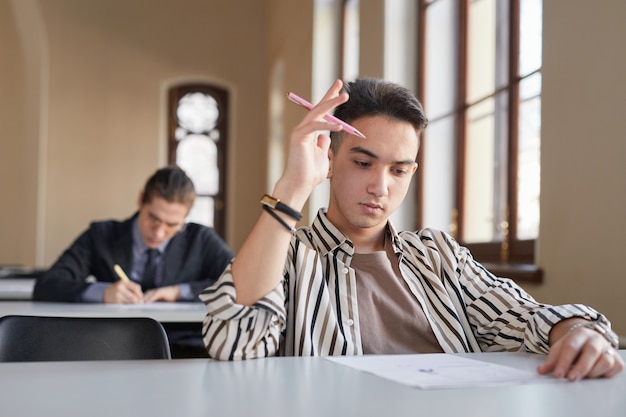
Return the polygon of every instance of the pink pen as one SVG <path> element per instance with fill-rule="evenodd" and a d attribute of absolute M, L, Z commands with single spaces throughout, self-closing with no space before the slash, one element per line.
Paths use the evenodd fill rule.
<path fill-rule="evenodd" d="M 343 130 L 349 133 L 360 137 L 364 139 L 367 138 L 362 133 L 352 126 L 334 116 L 329 114 L 325 114 L 324 119 L 329 122 L 337 124 L 342 126 Z M 310 103 L 297 95 L 289 91 L 286 95 L 289 100 L 309 110 L 311 110 L 314 106 Z"/>

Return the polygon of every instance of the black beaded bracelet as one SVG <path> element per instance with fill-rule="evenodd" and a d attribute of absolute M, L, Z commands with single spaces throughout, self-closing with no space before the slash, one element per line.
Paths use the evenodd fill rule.
<path fill-rule="evenodd" d="M 291 226 L 284 221 L 280 216 L 276 214 L 270 206 L 264 205 L 263 204 L 263 209 L 282 224 L 292 235 L 295 235 L 296 231 L 296 229 Z"/>

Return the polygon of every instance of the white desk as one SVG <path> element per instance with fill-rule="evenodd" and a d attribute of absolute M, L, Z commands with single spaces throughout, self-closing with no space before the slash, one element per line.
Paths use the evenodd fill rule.
<path fill-rule="evenodd" d="M 201 324 L 206 312 L 206 308 L 202 302 L 155 303 L 139 305 L 125 305 L 94 303 L 67 303 L 20 301 L 1 301 L 0 306 L 0 317 L 8 315 L 51 316 L 84 317 L 150 317 L 162 323 L 186 323 Z"/>
<path fill-rule="evenodd" d="M 356 416 L 360 417 L 377 416 L 507 417 L 578 416 L 583 417 L 622 416 L 626 414 L 626 372 L 612 379 L 586 380 L 576 383 L 544 383 L 458 389 L 422 390 L 398 384 L 318 357 L 290 358 L 261 359 L 239 362 L 218 362 L 205 359 L 186 359 L 167 361 L 150 361 L 11 363 L 0 363 L 0 409 L 2 415 L 18 417 L 62 416 L 66 417 L 159 416 L 248 416 L 263 417 Z M 524 369 L 533 369 L 543 360 L 541 355 L 485 353 L 469 355 L 473 359 L 485 360 Z"/>
<path fill-rule="evenodd" d="M 34 278 L 0 278 L 0 300 L 31 300 L 34 286 L 36 279 Z"/>

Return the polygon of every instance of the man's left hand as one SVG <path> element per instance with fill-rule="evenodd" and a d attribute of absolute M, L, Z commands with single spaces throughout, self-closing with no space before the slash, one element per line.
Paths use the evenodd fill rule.
<path fill-rule="evenodd" d="M 173 286 L 168 286 L 156 288 L 149 290 L 144 293 L 144 301 L 145 303 L 161 301 L 174 302 L 178 300 L 180 295 L 179 285 L 171 285 Z"/>
<path fill-rule="evenodd" d="M 612 377 L 624 369 L 624 362 L 610 342 L 599 332 L 587 327 L 579 327 L 571 331 L 572 325 L 585 320 L 577 318 L 562 320 L 554 326 L 550 334 L 551 349 L 544 364 L 538 367 L 538 373 L 543 374 L 552 373 L 555 378 L 566 378 L 571 381 L 577 381 L 584 378 L 591 378 Z"/>

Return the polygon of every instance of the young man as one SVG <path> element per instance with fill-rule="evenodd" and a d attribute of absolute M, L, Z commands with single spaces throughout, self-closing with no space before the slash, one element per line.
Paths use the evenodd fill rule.
<path fill-rule="evenodd" d="M 213 229 L 195 223 L 185 223 L 185 219 L 195 199 L 195 190 L 191 180 L 182 169 L 175 167 L 166 167 L 156 171 L 148 180 L 138 199 L 139 210 L 130 218 L 122 222 L 110 220 L 92 223 L 59 258 L 46 273 L 37 280 L 32 299 L 43 301 L 124 303 L 138 303 L 160 301 L 196 301 L 199 293 L 216 280 L 234 256 L 232 251 Z M 130 280 L 121 279 L 114 269 L 115 264 L 120 266 Z"/>
<path fill-rule="evenodd" d="M 617 343 L 605 317 L 584 305 L 551 306 L 540 304 L 510 280 L 495 277 L 472 258 L 469 252 L 444 233 L 431 229 L 398 233 L 388 219 L 404 199 L 415 171 L 420 135 L 427 122 L 419 102 L 406 88 L 377 79 L 363 79 L 347 84 L 342 93 L 342 82 L 338 80 L 292 132 L 286 170 L 276 184 L 271 197 L 264 197 L 264 211 L 232 264 L 215 284 L 199 295 L 209 310 L 204 322 L 204 342 L 211 357 L 232 360 L 277 355 L 345 355 L 438 352 L 513 351 L 550 352 L 539 372 L 576 380 L 585 377 L 612 377 L 625 366 L 615 351 Z M 314 188 L 326 178 L 330 178 L 330 198 L 327 210 L 320 210 L 312 226 L 293 231 L 299 213 Z M 324 115 L 336 107 L 335 116 L 357 128 L 367 139 L 343 132 L 340 126 L 324 121 Z M 321 130 L 331 130 L 331 137 L 315 134 Z"/>

